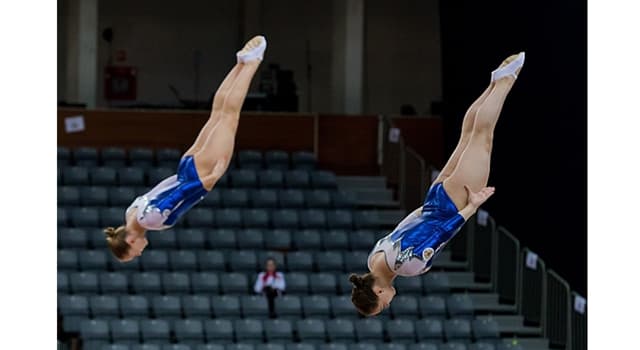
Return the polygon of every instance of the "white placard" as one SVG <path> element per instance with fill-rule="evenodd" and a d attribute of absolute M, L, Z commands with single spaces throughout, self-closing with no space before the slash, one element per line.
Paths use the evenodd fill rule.
<path fill-rule="evenodd" d="M 579 295 L 576 295 L 574 301 L 574 310 L 577 312 L 581 314 L 585 314 L 586 299 L 583 297 Z"/>
<path fill-rule="evenodd" d="M 489 215 L 487 211 L 480 209 L 477 212 L 477 223 L 482 226 L 486 227 L 488 225 L 488 221 Z"/>
<path fill-rule="evenodd" d="M 431 172 L 431 182 L 433 183 L 437 178 L 440 174 L 440 171 L 435 169 Z"/>
<path fill-rule="evenodd" d="M 65 118 L 64 123 L 65 121 L 65 131 L 68 133 L 72 133 L 81 132 L 85 130 L 85 127 L 84 118 L 81 114 L 80 116 L 73 116 Z"/>
<path fill-rule="evenodd" d="M 399 142 L 400 134 L 400 129 L 396 128 L 390 128 L 388 138 L 389 136 L 389 141 L 393 143 L 397 143 Z"/>
<path fill-rule="evenodd" d="M 526 266 L 531 269 L 534 270 L 536 270 L 537 266 L 537 262 L 538 258 L 537 254 L 534 253 L 530 251 L 527 253 L 526 260 Z"/>

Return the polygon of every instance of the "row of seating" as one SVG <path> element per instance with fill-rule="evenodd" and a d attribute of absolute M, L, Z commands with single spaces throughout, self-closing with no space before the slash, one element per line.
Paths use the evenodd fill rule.
<path fill-rule="evenodd" d="M 326 229 L 347 229 L 376 228 L 380 227 L 380 221 L 376 213 L 371 211 L 341 209 L 276 209 L 270 210 L 266 209 L 212 208 L 193 208 L 186 214 L 184 218 L 175 224 L 179 227 L 221 228 L 258 228 L 303 229 L 307 228 Z M 57 212 L 58 227 L 75 227 L 92 228 L 118 225 L 124 221 L 125 208 L 119 207 L 104 207 L 100 208 L 92 207 L 58 207 Z"/>
<path fill-rule="evenodd" d="M 354 343 L 350 344 L 340 343 L 314 344 L 302 343 L 293 343 L 285 344 L 275 343 L 253 344 L 240 343 L 232 344 L 199 344 L 195 345 L 177 344 L 122 344 L 118 343 L 114 344 L 106 344 L 94 348 L 100 350 L 520 350 L 523 348 L 518 345 L 495 344 L 484 342 L 479 342 L 472 344 L 467 344 L 459 342 L 451 342 L 443 344 L 439 344 L 427 342 L 412 344 L 386 343 Z"/>
<path fill-rule="evenodd" d="M 443 321 L 435 319 L 426 319 L 413 321 L 405 320 L 389 320 L 385 322 L 371 318 L 354 320 L 348 319 L 339 319 L 325 320 L 317 318 L 311 318 L 294 321 L 282 320 L 263 320 L 247 318 L 234 320 L 224 319 L 207 320 L 193 319 L 141 319 L 99 320 L 85 319 L 80 321 L 80 333 L 85 341 L 98 340 L 108 341 L 113 340 L 122 343 L 137 343 L 141 340 L 146 343 L 158 342 L 163 343 L 170 341 L 172 332 L 178 342 L 188 344 L 209 343 L 224 344 L 240 341 L 244 343 L 282 342 L 286 343 L 298 340 L 307 343 L 343 342 L 352 343 L 357 341 L 380 343 L 388 340 L 394 343 L 409 344 L 421 341 L 441 342 L 445 340 L 469 343 L 473 340 L 498 341 L 499 335 L 497 323 L 480 320 L 451 319 Z"/>
<path fill-rule="evenodd" d="M 336 229 L 330 230 L 309 229 L 295 230 L 278 229 L 274 230 L 254 228 L 244 229 L 233 229 L 229 228 L 217 229 L 183 228 L 175 228 L 159 232 L 151 231 L 147 233 L 150 249 L 201 249 L 208 248 L 224 251 L 236 249 L 252 249 L 256 250 L 267 249 L 300 250 L 306 251 L 338 250 L 369 251 L 377 239 L 387 233 L 383 230 L 371 230 L 367 229 L 353 230 Z M 58 247 L 65 249 L 85 249 L 89 248 L 102 249 L 106 247 L 105 237 L 101 228 L 78 228 L 60 227 L 58 231 Z M 299 262 L 303 267 L 308 265 L 303 262 Z M 299 260 L 306 260 L 301 256 Z"/>
<path fill-rule="evenodd" d="M 352 207 L 348 193 L 335 190 L 316 189 L 310 190 L 288 189 L 266 189 L 214 188 L 205 198 L 199 206 L 204 207 L 255 208 L 311 208 Z M 57 186 L 57 202 L 60 207 L 77 206 L 129 206 L 137 196 L 141 195 L 147 191 L 137 192 L 135 187 L 81 186 Z"/>
<path fill-rule="evenodd" d="M 81 147 L 73 149 L 58 147 L 58 165 L 72 164 L 91 167 L 102 165 L 121 167 L 129 164 L 142 167 L 165 166 L 176 168 L 182 155 L 181 151 L 177 149 L 167 148 L 155 150 L 147 148 L 132 148 L 128 150 L 116 147 L 108 147 L 100 150 L 90 147 Z M 274 150 L 263 152 L 255 150 L 245 150 L 235 153 L 229 166 L 233 167 L 237 166 L 243 168 L 259 169 L 264 167 L 285 170 L 290 168 L 315 169 L 316 165 L 316 159 L 314 153 L 303 151 L 298 151 L 290 154 L 280 150 Z"/>
<path fill-rule="evenodd" d="M 246 273 L 234 272 L 218 273 L 211 271 L 205 271 L 188 273 L 184 272 L 100 272 L 71 272 L 67 274 L 61 270 L 58 274 L 58 291 L 63 292 L 71 292 L 77 294 L 125 294 L 129 293 L 151 295 L 178 293 L 188 294 L 192 292 L 196 293 L 231 294 L 239 295 L 252 293 L 256 273 Z M 348 273 L 329 273 L 325 272 L 313 273 L 292 272 L 285 275 L 287 293 L 295 295 L 320 294 L 325 295 L 350 294 L 352 286 L 348 280 Z M 432 272 L 420 277 L 398 279 L 397 289 L 408 296 L 429 294 L 448 293 L 451 289 L 447 273 L 441 272 Z"/>
<path fill-rule="evenodd" d="M 334 173 L 322 170 L 309 171 L 300 169 L 283 171 L 271 169 L 265 170 L 243 169 L 229 169 L 215 185 L 219 187 L 254 188 L 319 188 L 332 189 L 337 187 L 337 181 Z M 91 185 L 118 186 L 154 186 L 161 181 L 176 173 L 176 168 L 162 167 L 146 168 L 135 166 L 117 168 L 104 166 L 98 167 L 67 166 L 58 168 L 58 184 L 82 186 Z"/>
<path fill-rule="evenodd" d="M 114 294 L 102 295 L 75 295 L 59 294 L 58 307 L 64 316 L 78 316 L 104 319 L 127 318 L 198 318 L 202 319 L 219 318 L 268 318 L 268 311 L 264 296 L 258 295 L 211 295 L 207 294 L 181 295 L 176 294 L 164 295 L 118 295 Z M 404 304 L 393 303 L 389 311 L 384 313 L 379 319 L 400 319 L 405 320 L 458 318 L 463 319 L 473 319 L 474 309 L 468 307 L 459 297 L 465 298 L 460 293 L 446 297 L 432 295 L 420 297 L 398 295 L 398 301 L 408 302 Z M 359 318 L 350 301 L 350 295 L 335 296 L 317 295 L 308 296 L 286 295 L 276 300 L 276 313 L 279 319 L 297 320 L 303 318 Z"/>

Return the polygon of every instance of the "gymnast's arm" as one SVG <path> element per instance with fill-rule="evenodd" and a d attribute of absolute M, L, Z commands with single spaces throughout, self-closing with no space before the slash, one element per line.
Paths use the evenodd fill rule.
<path fill-rule="evenodd" d="M 445 222 L 443 229 L 447 232 L 451 232 L 456 230 L 462 226 L 471 216 L 475 214 L 478 209 L 488 198 L 492 196 L 495 190 L 493 187 L 486 187 L 478 192 L 473 192 L 465 185 L 468 195 L 468 201 L 466 206 L 453 217 Z"/>

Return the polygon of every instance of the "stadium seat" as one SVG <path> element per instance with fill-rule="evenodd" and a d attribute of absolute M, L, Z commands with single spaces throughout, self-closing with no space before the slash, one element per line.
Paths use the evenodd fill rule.
<path fill-rule="evenodd" d="M 124 148 L 116 147 L 105 147 L 100 152 L 100 158 L 103 165 L 111 167 L 126 167 L 126 161 L 127 157 L 126 152 Z"/>
<path fill-rule="evenodd" d="M 116 186 L 118 182 L 117 179 L 117 172 L 115 167 L 109 166 L 102 166 L 104 167 L 91 168 L 89 171 L 89 176 L 91 185 L 96 186 Z M 129 201 L 133 201 L 132 197 Z"/>
<path fill-rule="evenodd" d="M 88 342 L 101 341 L 108 342 L 110 339 L 109 334 L 110 330 L 109 328 L 109 324 L 106 320 L 96 319 L 89 320 L 85 320 L 80 323 L 80 335 L 85 343 L 85 347 Z M 89 346 L 86 347 L 89 348 Z"/>
<path fill-rule="evenodd" d="M 450 317 L 455 318 L 453 317 L 472 319 L 474 311 L 473 304 L 471 297 L 467 294 L 454 294 L 449 296 L 446 298 L 447 309 Z"/>
<path fill-rule="evenodd" d="M 157 249 L 177 249 L 176 236 L 176 230 L 172 229 L 162 231 L 147 231 L 147 237 L 149 242 L 150 248 Z"/>
<path fill-rule="evenodd" d="M 244 150 L 238 152 L 236 160 L 240 168 L 258 170 L 262 168 L 263 159 L 261 151 L 251 150 Z"/>
<path fill-rule="evenodd" d="M 249 287 L 247 277 L 244 273 L 231 272 L 233 273 L 224 273 L 219 275 L 219 278 L 224 282 L 220 284 L 221 290 L 223 294 L 240 295 L 246 295 L 249 291 Z"/>
<path fill-rule="evenodd" d="M 89 299 L 89 303 L 92 315 L 94 318 L 105 319 L 114 319 L 119 318 L 119 302 L 117 297 L 109 295 L 102 295 L 98 296 L 91 296 Z"/>
<path fill-rule="evenodd" d="M 149 168 L 148 171 L 147 181 L 146 185 L 150 187 L 154 187 L 167 178 L 174 175 L 176 172 L 175 168 Z"/>
<path fill-rule="evenodd" d="M 312 208 L 321 208 L 325 209 L 331 207 L 331 197 L 329 191 L 322 189 L 317 189 L 313 190 L 309 190 L 304 193 L 305 200 L 307 207 Z"/>
<path fill-rule="evenodd" d="M 255 208 L 266 208 L 270 209 L 278 207 L 278 196 L 276 190 L 272 189 L 257 189 L 259 190 L 254 190 L 250 192 L 250 199 L 251 205 Z"/>
<path fill-rule="evenodd" d="M 299 224 L 301 228 L 306 229 L 322 229 L 326 228 L 327 224 L 327 219 L 325 211 L 320 209 L 304 209 L 299 211 Z"/>
<path fill-rule="evenodd" d="M 174 169 L 176 169 L 182 156 L 182 152 L 180 150 L 171 148 L 164 148 L 156 150 L 156 160 L 159 167 L 164 167 Z"/>
<path fill-rule="evenodd" d="M 306 273 L 291 272 L 293 273 L 287 273 L 285 277 L 286 278 L 287 292 L 289 294 L 308 294 L 309 288 L 309 281 Z"/>
<path fill-rule="evenodd" d="M 58 146 L 57 149 L 57 157 L 58 167 L 63 166 L 69 165 L 71 161 L 71 153 L 69 149 L 65 147 Z"/>
<path fill-rule="evenodd" d="M 78 261 L 77 251 L 68 249 L 59 249 L 57 252 L 57 266 L 58 270 L 65 271 L 77 271 L 79 266 Z"/>
<path fill-rule="evenodd" d="M 179 249 L 203 249 L 206 244 L 206 238 L 203 229 L 193 228 L 183 229 L 179 230 L 176 234 L 176 239 Z M 204 215 L 208 215 L 212 217 L 209 212 Z M 199 209 L 201 210 L 208 211 L 205 209 Z M 196 208 L 191 210 L 196 211 Z M 197 212 L 199 215 L 200 211 Z"/>
<path fill-rule="evenodd" d="M 350 211 L 346 210 L 337 209 L 335 210 L 327 210 L 327 223 L 329 228 L 342 229 L 351 229 L 353 225 L 353 221 L 352 216 Z"/>
<path fill-rule="evenodd" d="M 209 343 L 220 344 L 228 344 L 233 342 L 233 324 L 231 320 L 227 319 L 219 319 L 207 320 L 204 321 L 204 328 L 206 339 Z"/>
<path fill-rule="evenodd" d="M 151 304 L 153 313 L 156 319 L 157 318 L 169 320 L 180 318 L 182 310 L 181 301 L 179 297 L 175 295 L 164 295 L 162 296 L 155 296 L 151 298 Z"/>
<path fill-rule="evenodd" d="M 200 270 L 205 271 L 226 271 L 226 264 L 225 259 L 223 253 L 219 251 L 206 250 L 204 251 L 198 251 L 197 254 L 198 263 Z"/>
<path fill-rule="evenodd" d="M 129 149 L 128 153 L 128 157 L 131 165 L 136 167 L 145 168 L 151 168 L 154 164 L 154 157 L 153 150 L 148 148 L 142 148 L 136 147 L 138 148 L 133 148 Z"/>
<path fill-rule="evenodd" d="M 334 318 L 343 318 L 354 319 L 359 318 L 359 314 L 355 309 L 349 295 L 335 296 L 335 295 L 330 297 L 331 309 Z"/>
<path fill-rule="evenodd" d="M 213 249 L 223 249 L 221 250 L 230 249 L 235 249 L 237 244 L 236 232 L 234 228 L 216 228 L 215 230 L 211 230 L 207 232 L 207 239 L 209 247 Z"/>
<path fill-rule="evenodd" d="M 260 295 L 245 295 L 240 298 L 242 314 L 244 318 L 253 318 L 258 319 L 267 318 L 269 315 L 268 306 L 264 296 Z M 279 302 L 280 300 L 275 301 Z"/>
<path fill-rule="evenodd" d="M 266 249 L 273 250 L 286 250 L 290 248 L 291 244 L 291 232 L 286 229 L 275 229 L 273 230 L 266 230 L 264 233 L 264 244 Z"/>
<path fill-rule="evenodd" d="M 145 179 L 144 172 L 140 166 L 136 164 L 136 166 L 120 168 L 117 171 L 118 175 L 118 179 L 119 185 L 128 186 L 145 186 Z"/>
<path fill-rule="evenodd" d="M 196 347 L 191 347 L 195 350 L 225 350 L 225 349 L 224 345 L 220 344 L 216 344 L 210 343 L 208 344 L 199 344 L 194 346 Z"/>
<path fill-rule="evenodd" d="M 351 273 L 354 273 L 354 271 L 349 271 L 346 273 L 337 273 L 336 276 L 339 292 L 342 295 L 351 295 L 351 293 L 353 286 L 351 282 L 349 281 L 349 277 Z"/>
<path fill-rule="evenodd" d="M 361 229 L 352 232 L 349 236 L 350 244 L 350 248 L 353 250 L 365 250 L 370 251 L 376 242 L 376 237 L 374 232 L 370 230 L 365 230 Z"/>
<path fill-rule="evenodd" d="M 217 273 L 212 272 L 195 272 L 191 274 L 191 279 L 192 289 L 194 293 L 200 293 L 209 295 L 214 294 L 212 295 L 219 294 L 220 288 L 220 284 Z M 213 253 L 219 253 L 217 252 L 210 252 Z"/>
<path fill-rule="evenodd" d="M 196 271 L 198 268 L 198 260 L 196 255 L 194 251 L 188 250 L 169 250 L 169 259 L 170 265 L 172 270 L 178 272 L 187 272 Z"/>
<path fill-rule="evenodd" d="M 202 321 L 197 319 L 183 319 L 174 321 L 174 327 L 173 327 L 176 339 L 178 343 L 185 344 L 199 344 L 205 342 L 205 338 L 204 327 Z"/>
<path fill-rule="evenodd" d="M 73 149 L 72 153 L 74 161 L 77 166 L 94 167 L 98 165 L 98 153 L 96 148 L 90 147 L 80 147 Z"/>
<path fill-rule="evenodd" d="M 468 348 L 470 350 L 496 350 L 496 349 L 495 345 L 491 343 L 481 342 L 477 342 L 473 344 L 470 344 Z"/>
<path fill-rule="evenodd" d="M 232 188 L 228 189 L 222 189 L 220 192 L 223 206 L 229 208 L 245 208 L 249 206 L 249 192 L 247 189 L 239 188 Z"/>
<path fill-rule="evenodd" d="M 63 272 L 59 271 L 57 273 L 57 290 L 58 294 L 66 294 L 70 292 L 69 281 L 67 274 Z"/>
<path fill-rule="evenodd" d="M 463 342 L 459 342 L 455 341 L 457 342 L 449 342 L 441 345 L 439 349 L 442 350 L 467 350 L 467 347 L 465 343 Z"/>
<path fill-rule="evenodd" d="M 328 250 L 347 250 L 349 247 L 349 241 L 347 231 L 340 229 L 333 229 L 328 231 L 322 235 L 324 248 Z"/>
<path fill-rule="evenodd" d="M 151 295 L 158 295 L 162 293 L 162 288 L 161 279 L 159 274 L 155 272 L 143 272 L 141 273 L 135 273 L 130 275 L 130 280 L 132 289 L 136 294 Z"/>
<path fill-rule="evenodd" d="M 206 194 L 202 200 L 198 205 L 198 207 L 205 208 L 222 208 L 222 194 L 223 188 L 216 183 L 216 185 L 211 191 Z"/>
<path fill-rule="evenodd" d="M 342 254 L 338 251 L 326 251 L 322 252 L 317 252 L 314 254 L 314 258 L 318 271 L 329 273 L 335 273 L 342 272 L 344 268 L 344 263 Z M 313 287 L 313 280 L 312 285 Z"/>
<path fill-rule="evenodd" d="M 328 319 L 330 316 L 330 302 L 328 296 L 316 295 L 310 296 L 302 296 L 302 306 L 305 318 L 315 318 Z"/>
<path fill-rule="evenodd" d="M 112 338 L 119 343 L 134 344 L 139 342 L 140 336 L 140 332 L 139 321 L 135 319 L 125 319 L 115 319 L 110 321 L 110 326 Z"/>
<path fill-rule="evenodd" d="M 281 319 L 263 320 L 263 327 L 265 334 L 265 338 L 268 343 L 293 343 L 293 326 L 289 320 Z"/>
<path fill-rule="evenodd" d="M 403 277 L 401 276 L 394 281 L 395 286 L 399 293 L 404 294 L 412 295 L 414 296 L 418 296 L 422 294 L 422 282 L 420 278 Z"/>
<path fill-rule="evenodd" d="M 237 250 L 229 255 L 229 264 L 231 271 L 236 271 L 255 272 L 257 268 L 258 261 L 255 252 L 252 250 Z"/>
<path fill-rule="evenodd" d="M 107 259 L 107 253 L 103 250 L 78 250 L 78 261 L 80 266 L 80 270 L 85 271 L 103 271 L 107 270 L 108 266 Z"/>
<path fill-rule="evenodd" d="M 265 209 L 244 209 L 243 212 L 243 222 L 245 228 L 268 228 L 270 223 L 270 219 L 269 212 Z"/>
<path fill-rule="evenodd" d="M 271 169 L 266 169 L 268 170 L 263 170 L 258 172 L 257 178 L 259 187 L 262 188 L 278 189 L 284 187 L 284 178 L 283 171 Z"/>
<path fill-rule="evenodd" d="M 414 323 L 406 318 L 405 315 L 398 315 L 401 317 L 396 316 L 396 319 L 388 321 L 385 324 L 386 331 L 389 336 L 391 343 L 409 344 L 414 343 L 416 338 L 415 333 L 415 328 Z M 394 304 L 398 304 L 398 301 L 394 300 Z"/>
<path fill-rule="evenodd" d="M 104 207 L 99 209 L 100 223 L 100 227 L 109 227 L 111 226 L 116 227 L 123 224 L 124 220 L 125 212 L 125 208 L 111 207 Z"/>
<path fill-rule="evenodd" d="M 229 175 L 230 175 L 231 185 L 236 188 L 253 188 L 257 187 L 258 183 L 256 171 L 251 169 L 235 169 L 228 171 Z"/>
<path fill-rule="evenodd" d="M 309 173 L 304 170 L 289 170 L 284 173 L 284 178 L 286 187 L 292 189 L 307 189 L 311 187 Z"/>
<path fill-rule="evenodd" d="M 422 318 L 433 317 L 442 318 L 446 317 L 446 308 L 445 299 L 440 296 L 427 296 L 419 298 L 419 305 L 420 311 Z"/>
<path fill-rule="evenodd" d="M 140 320 L 140 327 L 142 339 L 145 343 L 158 344 L 165 344 L 169 343 L 170 339 L 170 329 L 169 322 L 165 320 L 159 319 L 151 319 L 147 320 Z"/>
<path fill-rule="evenodd" d="M 212 314 L 211 309 L 210 298 L 206 295 L 183 295 L 182 298 L 182 305 L 184 314 L 186 318 L 199 319 L 211 318 Z"/>
<path fill-rule="evenodd" d="M 122 295 L 128 293 L 128 287 L 127 278 L 125 274 L 117 272 L 102 272 L 99 276 L 99 283 L 102 294 L 109 295 Z"/>
<path fill-rule="evenodd" d="M 438 319 L 427 318 L 415 321 L 415 328 L 417 337 L 419 341 L 441 341 L 444 334 L 442 322 Z"/>
<path fill-rule="evenodd" d="M 257 349 L 256 349 L 254 344 L 238 343 L 234 344 L 227 344 L 225 348 L 225 350 L 259 350 Z"/>
<path fill-rule="evenodd" d="M 123 211 L 127 207 L 136 199 L 138 194 L 136 194 L 134 187 L 117 186 L 119 187 L 111 187 L 109 191 L 109 202 L 111 206 L 122 207 Z"/>
<path fill-rule="evenodd" d="M 162 283 L 165 293 L 170 294 L 186 294 L 190 293 L 190 281 L 189 274 L 184 272 L 168 272 L 162 274 Z"/>
<path fill-rule="evenodd" d="M 296 343 L 285 344 L 285 350 L 316 350 L 316 348 L 314 344 Z"/>
<path fill-rule="evenodd" d="M 289 169 L 289 157 L 288 153 L 283 151 L 277 150 L 273 150 L 265 152 L 264 156 L 265 164 L 268 169 L 287 170 Z"/>
<path fill-rule="evenodd" d="M 376 212 L 367 210 L 368 211 L 355 211 L 353 216 L 354 224 L 357 229 L 375 229 L 379 227 L 379 221 L 378 216 Z"/>
<path fill-rule="evenodd" d="M 471 324 L 472 328 L 473 335 L 476 340 L 494 341 L 500 338 L 499 325 L 495 320 L 488 319 L 479 319 L 473 320 Z"/>
<path fill-rule="evenodd" d="M 119 297 L 120 311 L 123 318 L 132 319 L 145 319 L 149 317 L 150 304 L 148 298 L 144 296 L 140 295 L 123 295 Z"/>
<path fill-rule="evenodd" d="M 100 226 L 100 220 L 99 213 L 98 209 L 94 208 L 86 207 L 75 207 L 70 210 L 70 220 L 71 224 L 75 227 L 79 227 L 94 228 Z"/>
<path fill-rule="evenodd" d="M 57 209 L 57 226 L 60 227 L 65 227 L 69 225 L 69 216 L 68 212 L 65 208 L 59 207 Z"/>
<path fill-rule="evenodd" d="M 312 343 L 316 344 L 320 343 L 324 343 L 326 338 L 326 331 L 324 322 L 320 319 L 306 318 L 308 319 L 300 320 L 296 321 L 296 328 L 301 342 L 306 343 Z"/>
<path fill-rule="evenodd" d="M 323 170 L 318 170 L 311 172 L 310 177 L 312 187 L 318 189 L 334 189 L 337 187 L 337 183 L 335 173 Z"/>
<path fill-rule="evenodd" d="M 376 349 L 376 346 L 377 344 L 369 342 L 360 342 L 358 343 L 354 343 L 349 345 L 349 350 L 363 350 Z"/>
<path fill-rule="evenodd" d="M 78 166 L 73 166 L 71 167 L 67 167 L 63 168 L 63 179 L 65 185 L 80 186 L 87 186 L 90 184 L 89 179 L 89 175 L 88 171 L 86 167 Z"/>
<path fill-rule="evenodd" d="M 363 342 L 380 343 L 384 341 L 383 324 L 379 319 L 373 318 L 364 318 L 366 319 L 355 320 L 354 323 L 355 332 L 359 342 Z"/>
<path fill-rule="evenodd" d="M 236 232 L 236 239 L 240 242 L 243 249 L 264 249 L 264 235 L 262 229 L 252 228 L 247 229 L 241 229 Z"/>
<path fill-rule="evenodd" d="M 335 275 L 328 273 L 322 272 L 320 273 L 310 274 L 309 277 L 310 290 L 312 294 L 333 295 L 337 294 L 336 281 Z M 316 257 L 316 263 L 318 260 Z"/>
<path fill-rule="evenodd" d="M 407 350 L 438 350 L 438 346 L 434 343 L 419 343 L 417 344 L 412 344 L 408 346 Z"/>
<path fill-rule="evenodd" d="M 184 344 L 163 344 L 161 348 L 161 350 L 192 350 L 192 348 L 190 345 Z M 199 344 L 202 342 L 198 341 L 194 341 L 198 344 Z"/>
<path fill-rule="evenodd" d="M 119 261 L 110 253 L 111 265 L 114 272 L 122 272 L 126 273 L 131 272 L 136 272 L 140 271 L 140 259 L 134 259 L 130 261 L 124 263 Z M 95 239 L 92 243 L 94 249 L 107 249 L 106 241 L 104 238 L 104 234 L 101 234 L 102 238 L 100 235 L 96 234 Z"/>
<path fill-rule="evenodd" d="M 61 248 L 71 249 L 76 248 L 88 248 L 87 233 L 85 229 L 75 228 L 58 228 L 58 246 Z"/>
<path fill-rule="evenodd" d="M 360 273 L 364 273 L 368 271 L 367 263 L 368 259 L 369 251 L 350 251 L 344 253 L 344 259 L 345 269 L 347 272 Z"/>
<path fill-rule="evenodd" d="M 313 271 L 313 256 L 310 252 L 300 251 L 294 251 L 286 254 L 286 264 L 289 271 L 294 271 L 309 272 Z"/>
<path fill-rule="evenodd" d="M 169 260 L 167 251 L 163 250 L 149 250 L 139 257 L 141 264 L 142 269 L 145 271 L 165 271 L 169 270 Z"/>
<path fill-rule="evenodd" d="M 144 343 L 146 344 L 134 344 L 130 345 L 130 350 L 162 350 L 162 346 L 158 344 Z"/>
<path fill-rule="evenodd" d="M 59 206 L 75 206 L 80 205 L 80 190 L 75 186 L 58 186 L 57 191 L 57 202 Z"/>
<path fill-rule="evenodd" d="M 355 334 L 355 328 L 352 320 L 344 318 L 336 318 L 334 319 L 326 320 L 326 328 L 327 334 L 329 341 L 333 343 L 336 342 L 353 343 L 356 339 Z"/>
<path fill-rule="evenodd" d="M 98 283 L 98 279 L 96 274 L 92 272 L 78 272 L 76 273 L 70 273 L 69 277 L 71 289 L 74 294 L 98 294 L 99 290 Z"/>
<path fill-rule="evenodd" d="M 448 277 L 445 273 L 435 272 L 432 272 L 422 275 L 424 291 L 428 294 L 444 294 L 450 292 L 450 283 Z"/>
<path fill-rule="evenodd" d="M 356 204 L 356 198 L 353 193 L 341 190 L 331 192 L 332 199 L 332 203 L 335 208 L 349 209 L 353 208 Z"/>
<path fill-rule="evenodd" d="M 290 209 L 294 209 L 303 208 L 305 204 L 304 192 L 298 189 L 283 189 L 278 192 L 278 198 L 279 204 L 281 208 Z"/>
<path fill-rule="evenodd" d="M 349 350 L 347 345 L 346 344 L 338 343 L 329 343 L 327 344 L 317 344 L 316 350 Z"/>
<path fill-rule="evenodd" d="M 243 343 L 252 343 L 254 344 L 263 342 L 263 326 L 261 321 L 256 319 L 239 319 L 234 321 L 234 326 L 235 334 L 237 339 L 241 339 Z"/>
<path fill-rule="evenodd" d="M 407 345 L 399 343 L 386 343 L 384 344 L 377 344 L 376 349 L 377 350 L 407 350 Z"/>
<path fill-rule="evenodd" d="M 275 311 L 278 318 L 290 320 L 296 320 L 302 318 L 302 306 L 301 301 L 299 297 L 295 295 L 285 295 L 280 297 L 275 300 Z M 262 301 L 266 306 L 266 301 L 264 297 L 262 297 Z M 288 278 L 287 281 L 288 284 Z"/>
<path fill-rule="evenodd" d="M 276 209 L 271 214 L 271 220 L 274 228 L 293 229 L 298 228 L 298 212 L 292 209 Z M 265 243 L 268 244 L 268 240 L 266 240 Z"/>
<path fill-rule="evenodd" d="M 291 160 L 293 168 L 299 169 L 310 170 L 314 170 L 316 166 L 316 158 L 314 154 L 310 152 L 303 151 L 294 152 L 291 156 Z"/>
<path fill-rule="evenodd" d="M 87 297 L 80 295 L 58 295 L 58 308 L 60 312 L 63 317 L 82 317 L 89 318 L 90 312 L 89 303 Z"/>
<path fill-rule="evenodd" d="M 218 228 L 240 228 L 243 226 L 242 223 L 241 211 L 238 209 L 225 208 L 223 209 L 216 210 L 215 215 L 215 220 Z"/>
<path fill-rule="evenodd" d="M 317 250 L 321 249 L 321 239 L 320 232 L 315 229 L 303 229 L 295 233 L 292 238 L 293 242 L 295 248 L 301 250 Z"/>
<path fill-rule="evenodd" d="M 186 222 L 191 228 L 210 228 L 214 226 L 216 217 L 213 211 L 207 208 L 201 207 L 192 208 L 185 216 Z M 177 242 L 180 247 L 182 238 L 177 236 Z M 202 248 L 201 244 L 198 248 Z"/>
<path fill-rule="evenodd" d="M 416 298 L 412 295 L 408 295 L 398 289 L 398 293 L 401 294 L 394 297 L 394 301 L 395 302 L 391 303 L 390 310 L 395 319 L 401 318 L 408 321 L 417 320 L 419 317 L 419 311 L 418 302 Z"/>

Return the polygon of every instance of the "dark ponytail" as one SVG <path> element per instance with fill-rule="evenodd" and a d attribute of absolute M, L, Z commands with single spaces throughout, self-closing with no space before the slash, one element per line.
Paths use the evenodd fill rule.
<path fill-rule="evenodd" d="M 373 290 L 373 286 L 375 279 L 371 273 L 367 273 L 362 275 L 352 274 L 349 277 L 349 281 L 353 284 L 351 300 L 360 313 L 366 316 L 370 315 L 378 305 L 378 297 Z"/>

